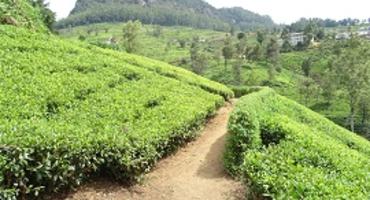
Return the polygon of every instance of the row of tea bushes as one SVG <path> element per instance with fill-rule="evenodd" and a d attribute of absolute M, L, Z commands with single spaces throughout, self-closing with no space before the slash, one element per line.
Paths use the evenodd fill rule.
<path fill-rule="evenodd" d="M 250 190 L 249 196 L 264 199 L 370 199 L 370 142 L 359 136 L 337 125 L 320 115 L 293 101 L 279 95 L 270 89 L 264 89 L 241 98 L 230 118 L 229 127 L 230 136 L 228 140 L 227 149 L 225 156 L 225 164 L 229 172 L 245 181 Z"/>
<path fill-rule="evenodd" d="M 29 199 L 45 193 L 58 191 L 79 185 L 94 175 L 103 173 L 124 181 L 134 181 L 147 171 L 162 157 L 196 136 L 196 132 L 207 118 L 215 113 L 216 109 L 222 105 L 226 97 L 231 97 L 233 92 L 225 87 L 184 71 L 177 72 L 177 68 L 166 65 L 158 71 L 149 69 L 153 65 L 161 65 L 162 63 L 148 59 L 101 49 L 80 43 L 65 41 L 53 36 L 30 32 L 29 30 L 8 26 L 0 26 L 0 182 L 0 199 Z M 172 75 L 165 75 L 166 69 Z M 133 62 L 131 57 L 135 58 L 138 63 Z"/>

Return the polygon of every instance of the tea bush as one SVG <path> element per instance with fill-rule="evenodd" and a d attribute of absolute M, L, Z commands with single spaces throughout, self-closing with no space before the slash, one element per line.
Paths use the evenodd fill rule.
<path fill-rule="evenodd" d="M 255 92 L 262 90 L 262 89 L 266 87 L 258 86 L 230 86 L 230 87 L 232 90 L 236 98 L 240 98 L 241 97 L 249 94 Z"/>
<path fill-rule="evenodd" d="M 0 182 L 0 199 L 28 199 L 36 197 L 41 193 L 54 192 L 79 185 L 93 175 L 109 175 L 123 181 L 133 182 L 150 169 L 158 159 L 171 152 L 184 143 L 196 137 L 196 132 L 207 118 L 213 114 L 223 103 L 225 99 L 233 96 L 232 91 L 222 85 L 197 76 L 192 73 L 153 60 L 103 49 L 77 42 L 64 41 L 56 37 L 11 26 L 0 26 Z"/>
<path fill-rule="evenodd" d="M 230 118 L 229 127 L 230 134 L 225 155 L 225 164 L 230 173 L 244 180 L 250 189 L 249 197 L 256 197 L 264 199 L 370 199 L 370 143 L 363 138 L 337 125 L 320 115 L 293 101 L 279 95 L 270 89 L 264 89 L 241 98 Z"/>

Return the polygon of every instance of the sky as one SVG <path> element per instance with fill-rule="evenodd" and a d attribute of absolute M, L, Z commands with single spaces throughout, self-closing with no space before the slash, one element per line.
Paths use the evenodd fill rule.
<path fill-rule="evenodd" d="M 257 13 L 271 16 L 276 23 L 283 23 L 287 24 L 296 21 L 302 17 L 308 18 L 312 17 L 329 18 L 338 20 L 349 17 L 354 18 L 365 19 L 370 18 L 370 0 L 294 0 L 218 0 L 205 0 L 210 4 L 218 8 L 223 7 L 230 7 L 239 6 Z M 66 17 L 73 8 L 76 0 L 47 0 L 50 4 L 50 8 L 57 13 L 57 18 L 60 19 Z"/>

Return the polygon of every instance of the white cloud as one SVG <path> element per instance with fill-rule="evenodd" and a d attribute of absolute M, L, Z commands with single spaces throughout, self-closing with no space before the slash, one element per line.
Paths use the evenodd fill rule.
<path fill-rule="evenodd" d="M 229 1 L 221 0 L 205 0 L 216 7 L 228 7 L 239 6 L 258 13 L 271 16 L 276 23 L 290 23 L 297 20 L 302 17 L 311 17 L 330 18 L 339 20 L 347 17 L 365 19 L 370 17 L 370 0 L 333 1 L 327 0 L 227 0 Z M 50 4 L 50 8 L 57 13 L 57 18 L 60 19 L 66 17 L 73 8 L 76 0 L 47 0 Z"/>

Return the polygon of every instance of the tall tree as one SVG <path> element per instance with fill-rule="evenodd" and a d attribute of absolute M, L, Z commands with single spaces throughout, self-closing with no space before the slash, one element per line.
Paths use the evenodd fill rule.
<path fill-rule="evenodd" d="M 311 72 L 312 62 L 312 58 L 306 58 L 302 63 L 301 68 L 304 75 L 304 76 L 309 77 Z"/>
<path fill-rule="evenodd" d="M 128 21 L 124 26 L 123 30 L 123 34 L 124 46 L 127 52 L 131 53 L 137 50 L 138 46 L 138 38 L 141 28 L 142 27 L 141 22 L 137 21 L 133 22 L 134 21 Z"/>
<path fill-rule="evenodd" d="M 318 91 L 318 86 L 315 81 L 311 78 L 307 77 L 302 77 L 299 81 L 299 92 L 302 98 L 305 105 L 307 106 L 311 98 L 312 97 L 313 97 L 315 92 Z"/>
<path fill-rule="evenodd" d="M 351 131 L 355 131 L 355 116 L 357 111 L 356 106 L 357 106 L 363 91 L 370 83 L 370 77 L 369 75 L 370 65 L 368 61 L 370 57 L 370 52 L 368 47 L 362 43 L 362 41 L 355 37 L 352 37 L 347 43 L 347 48 L 341 52 L 339 56 L 334 60 L 335 71 L 340 84 L 342 90 L 346 92 L 350 109 L 349 118 Z"/>
<path fill-rule="evenodd" d="M 237 34 L 238 42 L 236 45 L 236 50 L 235 52 L 237 60 L 234 64 L 233 67 L 234 80 L 236 84 L 236 85 L 240 85 L 242 81 L 241 70 L 244 63 L 246 57 L 247 45 L 247 39 L 245 34 L 244 33 L 240 33 L 238 35 Z"/>
<path fill-rule="evenodd" d="M 198 37 L 194 37 L 192 43 L 191 42 L 190 55 L 192 71 L 196 73 L 197 74 L 202 75 L 208 64 L 208 59 L 207 55 L 203 52 L 201 50 L 199 44 L 199 39 Z"/>
<path fill-rule="evenodd" d="M 270 38 L 270 40 L 268 44 L 267 43 L 266 56 L 269 63 L 269 77 L 270 81 L 274 80 L 275 78 L 275 74 L 276 74 L 279 62 L 279 45 L 276 38 Z"/>
<path fill-rule="evenodd" d="M 266 36 L 264 32 L 260 31 L 257 31 L 257 41 L 261 46 L 264 41 Z"/>
<path fill-rule="evenodd" d="M 232 39 L 230 35 L 226 35 L 226 38 L 224 40 L 224 46 L 222 50 L 223 58 L 224 56 L 224 60 L 225 72 L 227 69 L 228 60 L 232 59 L 232 58 L 234 54 L 234 48 L 232 44 Z"/>

